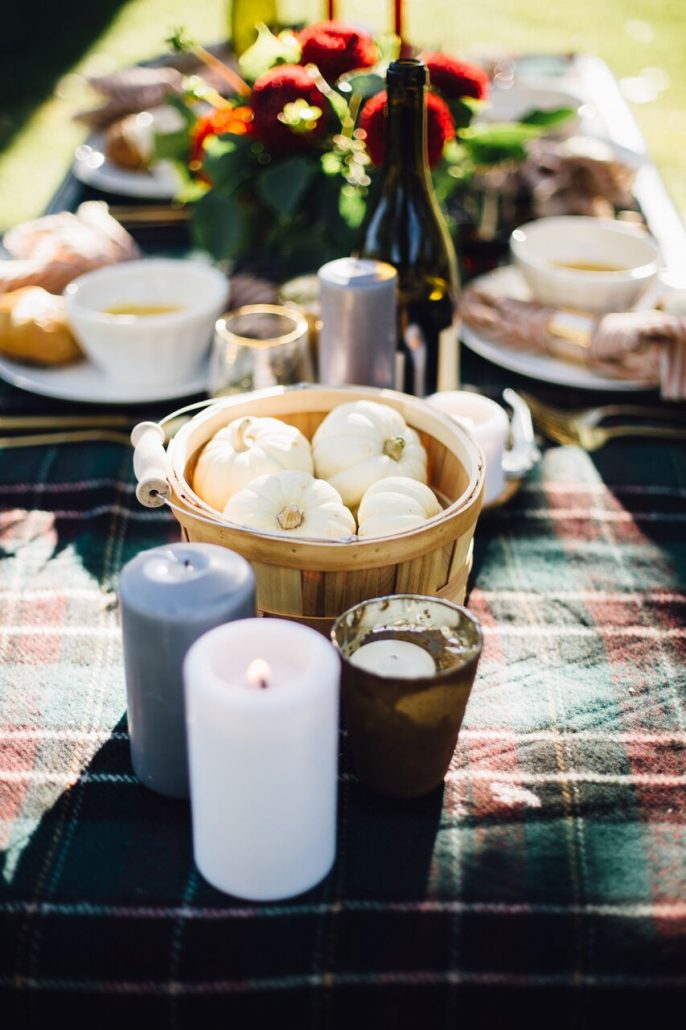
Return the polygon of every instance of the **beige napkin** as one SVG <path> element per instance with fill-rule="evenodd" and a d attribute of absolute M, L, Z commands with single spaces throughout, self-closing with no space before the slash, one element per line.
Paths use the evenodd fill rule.
<path fill-rule="evenodd" d="M 609 314 L 599 317 L 584 313 L 564 312 L 550 307 L 497 294 L 476 284 L 464 290 L 461 302 L 461 314 L 465 324 L 495 342 L 521 350 L 542 354 L 580 364 L 611 379 L 644 380 L 647 388 L 659 383 L 663 397 L 674 400 L 686 399 L 686 319 L 659 311 L 647 310 Z"/>
<path fill-rule="evenodd" d="M 181 94 L 183 86 L 183 74 L 175 68 L 153 68 L 135 67 L 123 69 L 105 76 L 95 77 L 88 80 L 93 89 L 104 97 L 104 103 L 99 107 L 78 113 L 75 118 L 95 129 L 101 129 L 128 114 L 156 107 L 162 104 L 170 94 Z"/>

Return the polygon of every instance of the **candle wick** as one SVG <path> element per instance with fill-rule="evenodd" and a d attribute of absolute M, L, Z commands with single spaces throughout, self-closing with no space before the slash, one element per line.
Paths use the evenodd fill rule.
<path fill-rule="evenodd" d="M 189 568 L 191 567 L 191 563 L 189 559 L 184 559 L 184 560 L 183 564 L 185 568 Z"/>
<path fill-rule="evenodd" d="M 248 667 L 246 671 L 246 679 L 248 684 L 254 688 L 264 690 L 270 685 L 269 680 L 271 671 L 267 662 L 261 659 L 255 659 Z"/>

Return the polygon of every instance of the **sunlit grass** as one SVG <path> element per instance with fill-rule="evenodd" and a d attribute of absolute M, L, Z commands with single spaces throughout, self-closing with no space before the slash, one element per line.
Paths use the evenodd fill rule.
<path fill-rule="evenodd" d="M 686 62 L 682 59 L 686 32 L 686 3 L 682 0 L 583 0 L 564 5 L 537 0 L 481 0 L 478 4 L 457 0 L 410 0 L 406 4 L 408 36 L 424 46 L 445 46 L 461 52 L 503 49 L 514 51 L 588 51 L 603 56 L 619 79 L 636 76 L 644 69 L 660 69 L 665 87 L 654 100 L 632 106 L 649 147 L 681 212 L 686 214 Z M 170 28 L 181 23 L 198 39 L 213 41 L 226 36 L 228 3 L 224 0 L 207 0 L 193 5 L 186 0 L 131 0 L 67 78 L 61 81 L 58 94 L 39 108 L 0 159 L 0 228 L 38 214 L 48 202 L 68 168 L 73 150 L 85 132 L 70 120 L 74 112 L 92 101 L 79 75 L 104 71 L 158 54 L 164 49 L 164 38 Z M 344 0 L 337 8 L 347 19 L 372 22 L 377 29 L 391 10 L 390 0 Z M 286 17 L 314 17 L 326 7 L 311 0 L 287 0 L 279 5 Z"/>

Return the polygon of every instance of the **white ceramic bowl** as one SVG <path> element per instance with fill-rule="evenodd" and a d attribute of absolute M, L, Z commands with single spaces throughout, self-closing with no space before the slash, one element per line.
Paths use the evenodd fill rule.
<path fill-rule="evenodd" d="M 658 247 L 654 240 L 634 227 L 617 221 L 583 216 L 560 216 L 540 219 L 521 226 L 512 233 L 510 241 L 511 253 L 536 300 L 547 305 L 598 312 L 625 311 L 631 308 L 645 289 L 655 280 L 660 267 Z M 584 265 L 585 269 L 569 265 Z"/>
<path fill-rule="evenodd" d="M 107 266 L 79 276 L 65 290 L 67 313 L 73 330 L 87 357 L 106 374 L 117 381 L 156 385 L 171 385 L 181 382 L 195 371 L 208 350 L 216 320 L 226 307 L 229 290 L 227 277 L 215 268 L 195 261 L 150 258 Z M 174 307 L 171 311 L 155 314 L 111 314 L 106 309 L 117 307 L 156 306 Z"/>

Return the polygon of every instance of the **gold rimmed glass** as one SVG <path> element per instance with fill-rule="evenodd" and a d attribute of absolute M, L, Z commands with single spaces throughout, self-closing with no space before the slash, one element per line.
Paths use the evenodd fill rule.
<path fill-rule="evenodd" d="M 210 364 L 209 389 L 212 396 L 245 392 L 280 385 L 292 385 L 313 380 L 313 373 L 308 340 L 308 324 L 306 318 L 294 309 L 272 304 L 256 304 L 242 307 L 225 315 L 217 321 Z"/>

